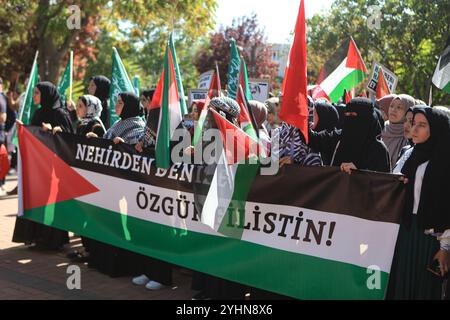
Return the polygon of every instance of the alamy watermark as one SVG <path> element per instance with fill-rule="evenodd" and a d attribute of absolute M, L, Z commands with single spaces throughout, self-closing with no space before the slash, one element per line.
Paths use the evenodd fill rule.
<path fill-rule="evenodd" d="M 367 27 L 371 30 L 375 30 L 373 29 L 380 30 L 381 28 L 382 14 L 381 9 L 378 5 L 373 5 L 368 7 L 368 10 L 370 15 L 367 20 Z"/>
<path fill-rule="evenodd" d="M 81 29 L 81 11 L 78 5 L 72 5 L 67 8 L 70 10 L 71 15 L 67 18 L 66 23 L 67 28 L 70 30 L 77 30 Z"/>
<path fill-rule="evenodd" d="M 67 288 L 70 290 L 81 290 L 81 270 L 79 266 L 75 265 L 69 265 L 66 271 L 66 273 L 70 275 L 67 279 L 66 284 Z"/>
<path fill-rule="evenodd" d="M 369 276 L 366 281 L 366 285 L 369 290 L 381 290 L 381 269 L 379 266 L 375 265 L 371 265 L 369 266 L 368 266 L 366 271 Z"/>

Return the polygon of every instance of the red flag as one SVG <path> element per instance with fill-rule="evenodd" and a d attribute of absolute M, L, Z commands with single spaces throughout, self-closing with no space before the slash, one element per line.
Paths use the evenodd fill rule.
<path fill-rule="evenodd" d="M 379 99 L 391 93 L 388 86 L 385 80 L 382 68 L 380 68 L 379 72 L 377 85 L 376 92 L 376 98 Z"/>
<path fill-rule="evenodd" d="M 164 69 L 162 72 L 154 94 L 151 102 L 150 109 L 156 109 L 161 107 L 162 103 L 163 94 L 164 78 Z"/>
<path fill-rule="evenodd" d="M 293 126 L 299 128 L 308 143 L 308 111 L 307 88 L 307 76 L 306 53 L 306 26 L 304 5 L 304 1 L 301 0 L 295 30 L 294 40 L 290 50 L 286 72 L 283 84 L 283 91 L 282 104 L 280 114 L 280 119 Z"/>
<path fill-rule="evenodd" d="M 236 126 L 230 122 L 213 109 L 209 109 L 212 113 L 214 117 L 222 137 L 224 149 L 225 149 L 227 162 L 229 164 L 233 164 L 238 163 L 250 157 L 250 155 L 256 155 L 258 152 L 258 143 L 241 129 Z"/>

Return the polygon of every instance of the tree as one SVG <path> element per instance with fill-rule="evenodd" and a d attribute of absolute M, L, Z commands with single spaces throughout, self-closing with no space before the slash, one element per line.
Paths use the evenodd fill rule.
<path fill-rule="evenodd" d="M 104 67 L 108 63 L 108 59 L 97 59 L 97 55 L 104 57 L 111 55 L 111 47 L 97 47 L 97 41 L 101 39 L 103 44 L 110 43 L 115 44 L 121 52 L 139 55 L 142 46 L 155 46 L 168 37 L 169 29 L 173 29 L 180 38 L 186 37 L 192 41 L 208 31 L 212 26 L 212 17 L 210 13 L 217 7 L 215 0 L 162 1 L 156 0 L 141 0 L 131 1 L 115 0 L 107 2 L 103 0 L 40 0 L 36 1 L 14 0 L 0 8 L 0 27 L 2 44 L 0 51 L 0 67 L 4 70 L 18 70 L 26 72 L 22 66 L 31 64 L 35 51 L 39 49 L 39 71 L 42 79 L 54 82 L 58 80 L 61 69 L 65 65 L 70 49 L 74 50 L 74 68 L 78 79 L 88 74 L 90 64 L 98 63 Z M 75 13 L 68 8 L 74 4 L 80 8 L 80 28 L 70 30 L 67 26 L 67 20 Z M 136 65 L 138 58 L 122 56 L 130 60 L 130 65 Z M 158 36 L 146 38 L 148 29 Z M 17 60 L 16 52 L 23 55 L 23 59 Z M 14 10 L 20 11 L 17 15 Z M 161 52 L 163 47 L 159 46 Z"/>
<path fill-rule="evenodd" d="M 392 0 L 386 1 L 370 0 L 366 1 L 352 0 L 336 0 L 329 11 L 313 17 L 307 21 L 309 28 L 307 33 L 308 49 L 308 74 L 310 82 L 314 83 L 323 64 L 333 53 L 343 41 L 353 36 L 369 69 L 373 61 L 378 61 L 396 74 L 399 80 L 396 92 L 409 94 L 417 98 L 427 101 L 433 73 L 440 53 L 443 49 L 447 38 L 450 33 L 450 2 L 445 0 L 422 1 L 418 0 Z M 369 8 L 374 5 L 382 10 L 381 29 L 368 28 L 367 21 L 373 13 Z M 439 103 L 445 103 L 445 93 L 434 90 L 434 102 Z"/>
<path fill-rule="evenodd" d="M 240 55 L 245 59 L 248 69 L 249 77 L 256 78 L 270 78 L 274 84 L 277 71 L 278 65 L 271 60 L 271 47 L 267 44 L 264 30 L 259 27 L 256 14 L 249 17 L 242 17 L 233 21 L 231 26 L 212 34 L 209 39 L 198 51 L 194 59 L 194 65 L 200 73 L 216 68 L 214 63 L 218 63 L 222 86 L 226 86 L 228 75 L 228 67 L 230 56 L 230 40 L 234 38 L 240 51 Z"/>

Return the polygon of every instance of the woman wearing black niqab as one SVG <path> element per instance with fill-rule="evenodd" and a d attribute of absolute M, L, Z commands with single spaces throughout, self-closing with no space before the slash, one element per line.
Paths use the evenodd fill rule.
<path fill-rule="evenodd" d="M 364 98 L 353 98 L 347 105 L 345 109 L 343 126 L 342 130 L 315 132 L 310 132 L 310 147 L 319 152 L 332 154 L 331 162 L 330 166 L 341 166 L 342 170 L 349 172 L 346 168 L 351 166 L 352 169 L 359 169 L 383 172 L 390 172 L 390 166 L 389 155 L 386 146 L 379 139 L 382 130 L 378 116 L 370 99 Z"/>

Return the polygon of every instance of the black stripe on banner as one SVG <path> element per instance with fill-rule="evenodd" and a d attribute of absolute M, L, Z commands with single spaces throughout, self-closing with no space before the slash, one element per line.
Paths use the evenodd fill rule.
<path fill-rule="evenodd" d="M 404 184 L 399 181 L 399 176 L 388 174 L 357 170 L 350 175 L 341 171 L 336 167 L 303 167 L 295 165 L 288 165 L 282 167 L 276 176 L 257 176 L 254 182 L 247 201 L 263 203 L 285 205 L 345 215 L 376 221 L 399 223 L 404 204 L 405 192 Z"/>

